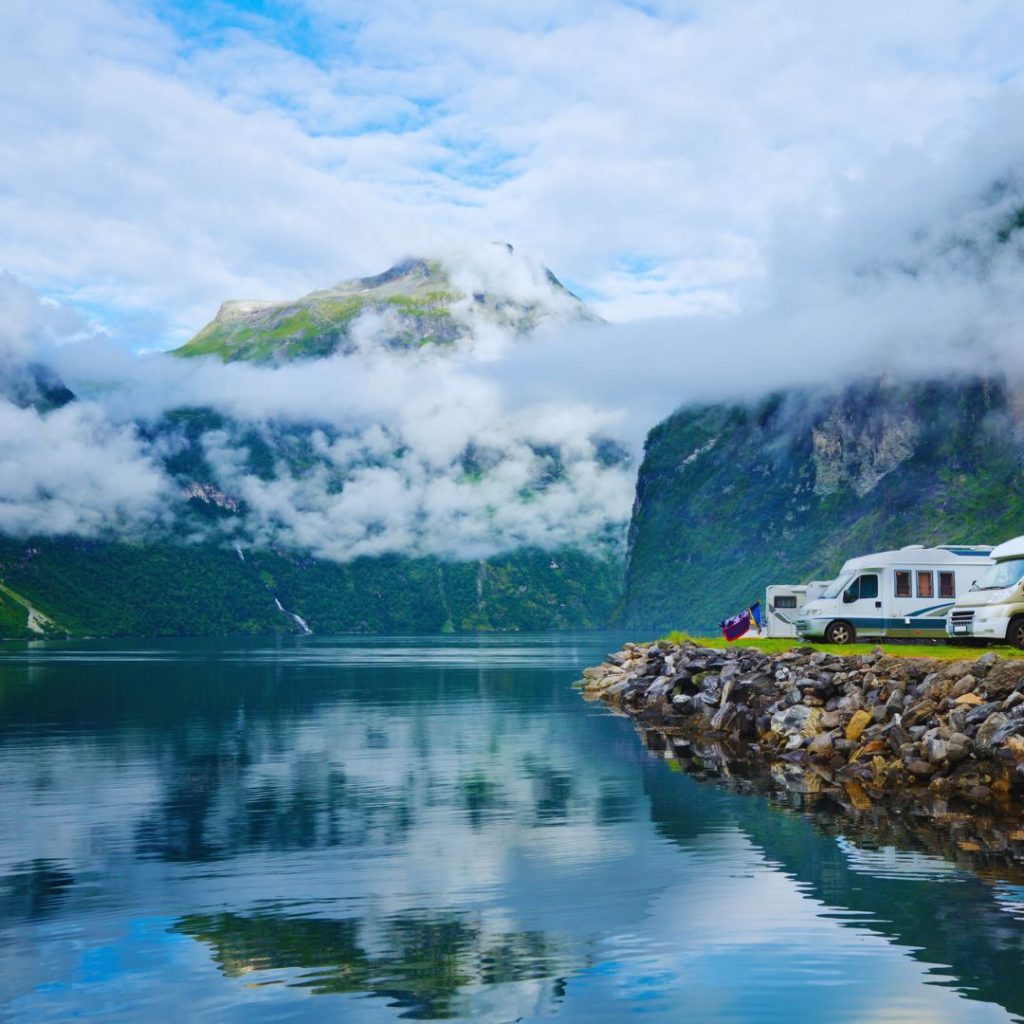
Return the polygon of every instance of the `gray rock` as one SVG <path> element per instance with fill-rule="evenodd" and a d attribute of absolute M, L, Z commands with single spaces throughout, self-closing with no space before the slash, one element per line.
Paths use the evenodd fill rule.
<path fill-rule="evenodd" d="M 947 718 L 949 728 L 958 733 L 963 733 L 967 726 L 967 722 L 968 708 L 960 706 L 951 710 Z"/>
<path fill-rule="evenodd" d="M 648 699 L 652 699 L 664 696 L 672 686 L 672 679 L 668 676 L 660 676 L 647 688 L 646 695 Z"/>
<path fill-rule="evenodd" d="M 1002 727 L 997 729 L 991 738 L 991 746 L 994 748 L 1003 746 L 1011 736 L 1019 735 L 1024 727 L 1024 723 L 1018 718 L 1011 716 L 1009 720 Z"/>
<path fill-rule="evenodd" d="M 734 661 L 722 667 L 719 677 L 721 684 L 723 685 L 736 678 L 741 674 L 741 666 Z"/>
<path fill-rule="evenodd" d="M 828 757 L 833 753 L 835 740 L 835 734 L 831 732 L 823 732 L 813 737 L 809 743 L 807 749 L 809 756 L 813 758 L 818 757 Z"/>
<path fill-rule="evenodd" d="M 970 754 L 973 748 L 973 744 L 969 737 L 962 733 L 953 733 L 946 742 L 947 744 L 947 760 L 952 764 L 958 763 L 966 759 Z"/>
<path fill-rule="evenodd" d="M 977 684 L 977 679 L 972 675 L 968 674 L 959 679 L 953 686 L 950 691 L 950 696 L 956 698 L 972 691 Z"/>
<path fill-rule="evenodd" d="M 998 657 L 995 652 L 989 651 L 978 658 L 974 664 L 974 674 L 977 675 L 986 673 L 997 663 Z"/>
<path fill-rule="evenodd" d="M 797 704 L 777 712 L 772 716 L 771 723 L 772 730 L 783 735 L 788 735 L 794 733 L 802 733 L 808 729 L 809 723 L 818 713 L 814 709 L 802 704 Z"/>
<path fill-rule="evenodd" d="M 975 746 L 981 753 L 990 753 L 995 743 L 997 734 L 1010 722 L 1008 716 L 996 710 L 988 716 L 978 729 L 974 739 Z"/>
<path fill-rule="evenodd" d="M 978 726 L 989 718 L 989 716 L 999 708 L 1001 702 L 989 702 L 984 704 L 975 706 L 969 710 L 966 716 L 966 727 Z"/>
<path fill-rule="evenodd" d="M 716 713 L 711 720 L 710 725 L 711 729 L 717 731 L 726 731 L 734 718 L 736 713 L 736 706 L 731 702 L 727 702 Z"/>
<path fill-rule="evenodd" d="M 915 704 L 902 715 L 901 722 L 905 728 L 911 729 L 915 726 L 925 722 L 935 713 L 937 706 L 935 702 L 929 698 Z"/>
<path fill-rule="evenodd" d="M 1024 693 L 1019 690 L 1015 690 L 1002 702 L 1001 709 L 1005 712 L 1010 711 L 1024 703 Z"/>

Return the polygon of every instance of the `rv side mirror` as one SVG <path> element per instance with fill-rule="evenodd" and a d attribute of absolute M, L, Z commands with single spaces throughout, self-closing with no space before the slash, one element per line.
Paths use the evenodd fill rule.
<path fill-rule="evenodd" d="M 843 603 L 853 603 L 857 598 L 852 590 L 846 590 L 843 595 Z"/>

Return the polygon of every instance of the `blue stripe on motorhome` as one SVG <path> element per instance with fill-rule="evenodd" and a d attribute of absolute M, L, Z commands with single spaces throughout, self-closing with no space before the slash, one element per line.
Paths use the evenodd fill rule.
<path fill-rule="evenodd" d="M 953 602 L 947 602 L 943 604 L 919 609 L 912 612 L 908 613 L 909 617 L 929 615 L 933 613 L 941 611 L 943 613 L 953 606 Z"/>
<path fill-rule="evenodd" d="M 916 618 L 910 617 L 908 622 L 907 617 L 893 618 L 870 618 L 849 616 L 842 620 L 848 622 L 859 630 L 882 629 L 923 629 L 927 630 L 945 632 L 945 618 Z"/>

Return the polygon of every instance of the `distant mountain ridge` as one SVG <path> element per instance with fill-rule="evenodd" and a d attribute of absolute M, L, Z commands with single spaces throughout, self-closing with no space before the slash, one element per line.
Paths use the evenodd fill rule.
<path fill-rule="evenodd" d="M 369 546 L 387 554 L 363 554 L 335 540 L 331 558 L 286 530 L 272 509 L 258 518 L 253 498 L 293 486 L 284 501 L 294 510 L 312 490 L 323 500 L 314 512 L 328 514 L 358 475 L 387 467 L 400 474 L 409 455 L 398 428 L 382 422 L 378 446 L 360 449 L 358 428 L 325 422 L 314 408 L 288 419 L 231 416 L 208 406 L 175 408 L 129 425 L 141 449 L 167 481 L 167 516 L 161 525 L 131 536 L 0 536 L 0 636 L 218 635 L 287 632 L 423 633 L 601 628 L 621 597 L 623 524 L 573 544 L 547 545 L 512 529 L 492 544 L 437 546 L 426 527 L 400 550 Z M 288 303 L 226 302 L 213 322 L 174 355 L 266 363 L 268 377 L 281 362 L 354 353 L 363 344 L 396 354 L 430 345 L 442 350 L 472 344 L 482 325 L 523 337 L 545 322 L 599 322 L 598 318 L 546 269 L 519 259 L 508 262 L 509 288 L 494 278 L 510 248 L 491 251 L 491 290 L 465 293 L 454 281 L 472 280 L 435 260 L 409 259 L 376 276 L 349 281 Z M 517 450 L 528 452 L 529 474 L 518 475 L 508 503 L 528 506 L 565 482 L 573 455 L 555 441 L 517 436 Z M 45 366 L 21 362 L 0 373 L 0 397 L 45 416 L 76 398 Z M 450 466 L 446 500 L 465 501 L 468 510 L 491 473 L 501 474 L 503 449 L 468 444 Z M 625 465 L 629 455 L 609 438 L 594 438 L 597 471 Z"/>
<path fill-rule="evenodd" d="M 489 323 L 521 335 L 533 330 L 546 320 L 598 322 L 599 318 L 546 268 L 535 268 L 534 295 L 526 298 L 503 294 L 498 290 L 465 292 L 453 281 L 453 272 L 439 259 L 409 258 L 374 276 L 349 280 L 290 301 L 232 300 L 223 303 L 216 317 L 188 342 L 171 353 L 179 357 L 217 356 L 225 362 L 244 360 L 262 363 L 314 358 L 353 351 L 358 343 L 353 331 L 362 317 L 375 316 L 374 335 L 379 345 L 398 350 L 434 345 L 451 346 L 471 338 L 478 322 Z M 512 246 L 503 248 L 512 256 Z"/>

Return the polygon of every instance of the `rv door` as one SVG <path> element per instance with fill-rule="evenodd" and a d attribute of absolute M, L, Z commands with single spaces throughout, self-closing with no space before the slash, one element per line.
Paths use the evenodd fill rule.
<path fill-rule="evenodd" d="M 855 577 L 843 592 L 837 616 L 851 623 L 859 635 L 884 635 L 884 620 L 882 616 L 882 603 L 880 593 L 880 580 L 878 572 L 864 572 Z"/>

